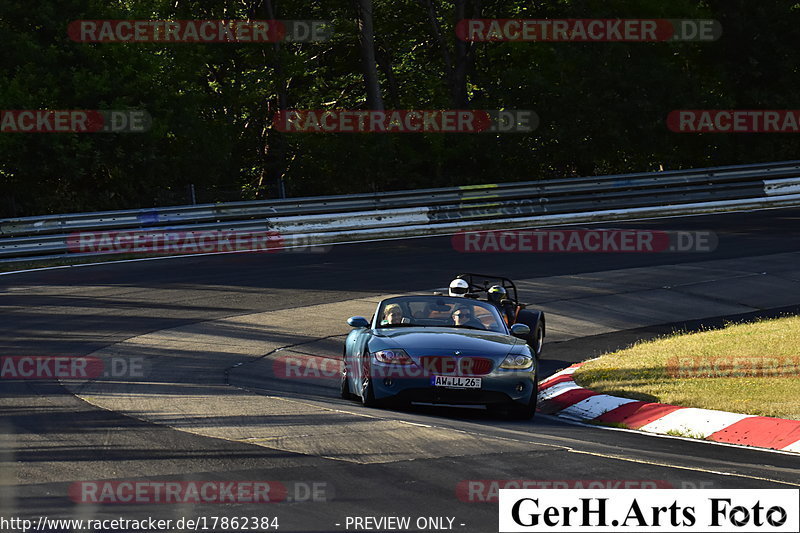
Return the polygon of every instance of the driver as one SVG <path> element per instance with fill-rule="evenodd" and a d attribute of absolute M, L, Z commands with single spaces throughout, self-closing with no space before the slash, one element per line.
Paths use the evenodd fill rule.
<path fill-rule="evenodd" d="M 463 279 L 457 278 L 452 281 L 449 286 L 449 295 L 455 297 L 463 297 L 467 294 L 469 290 L 469 286 L 467 282 Z"/>
<path fill-rule="evenodd" d="M 451 317 L 455 326 L 466 326 L 481 329 L 485 329 L 484 325 L 475 317 L 471 306 L 463 305 L 458 305 L 452 312 Z"/>
<path fill-rule="evenodd" d="M 401 324 L 403 319 L 403 313 L 401 307 L 397 304 L 390 304 L 385 307 L 383 314 L 383 319 L 380 324 L 383 325 L 388 325 Z"/>

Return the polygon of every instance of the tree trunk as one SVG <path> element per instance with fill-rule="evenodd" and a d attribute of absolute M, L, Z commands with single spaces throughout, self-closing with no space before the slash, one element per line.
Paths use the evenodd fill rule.
<path fill-rule="evenodd" d="M 287 143 L 283 133 L 272 128 L 268 128 L 266 124 L 269 119 L 265 117 L 265 126 L 262 136 L 263 142 L 262 147 L 262 166 L 256 189 L 259 197 L 266 181 L 273 190 L 271 195 L 280 198 L 285 198 L 284 175 L 288 168 L 287 157 Z M 267 53 L 264 54 L 265 62 L 273 67 L 275 72 L 275 80 L 276 100 L 274 106 L 267 102 L 265 115 L 274 116 L 275 112 L 281 112 L 286 110 L 288 105 L 287 82 L 281 58 L 281 44 L 278 40 L 272 45 L 273 59 L 269 62 Z M 256 11 L 258 18 L 276 20 L 272 0 L 261 0 Z"/>
<path fill-rule="evenodd" d="M 354 0 L 357 14 L 357 22 L 359 30 L 359 39 L 361 52 L 363 72 L 367 99 L 367 107 L 372 110 L 384 110 L 384 106 L 381 94 L 376 62 L 375 53 L 373 21 L 373 5 L 372 0 Z"/>
<path fill-rule="evenodd" d="M 389 107 L 395 109 L 400 108 L 400 94 L 398 81 L 394 75 L 392 66 L 394 60 L 393 56 L 389 51 L 390 47 L 385 45 L 385 43 L 382 43 L 376 47 L 376 56 L 377 62 L 386 80 L 386 88 L 388 95 L 387 99 Z"/>
<path fill-rule="evenodd" d="M 426 7 L 432 35 L 439 48 L 443 60 L 445 77 L 444 81 L 450 95 L 451 106 L 456 109 L 465 109 L 469 107 L 469 102 L 467 90 L 467 76 L 472 60 L 472 44 L 461 40 L 454 33 L 454 49 L 452 53 L 446 40 L 439 22 L 439 10 L 435 0 L 420 0 L 421 4 Z M 462 19 L 467 18 L 466 9 L 468 0 L 455 0 L 454 19 L 454 27 Z M 479 2 L 473 2 L 473 17 L 479 16 L 480 12 Z"/>
<path fill-rule="evenodd" d="M 454 57 L 455 61 L 451 78 L 451 90 L 453 105 L 455 109 L 465 109 L 469 106 L 468 98 L 466 77 L 470 59 L 471 44 L 458 38 L 454 32 Z M 457 23 L 466 17 L 466 4 L 467 0 L 456 0 L 455 5 L 454 28 Z"/>

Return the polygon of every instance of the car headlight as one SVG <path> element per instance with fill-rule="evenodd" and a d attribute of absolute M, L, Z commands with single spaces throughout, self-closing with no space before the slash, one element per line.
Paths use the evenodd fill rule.
<path fill-rule="evenodd" d="M 380 350 L 371 354 L 379 362 L 387 364 L 395 364 L 404 365 L 413 364 L 413 361 L 403 349 L 390 349 L 388 350 Z"/>
<path fill-rule="evenodd" d="M 501 364 L 499 368 L 510 369 L 526 369 L 531 367 L 533 363 L 533 358 L 527 355 L 512 355 L 507 356 Z"/>

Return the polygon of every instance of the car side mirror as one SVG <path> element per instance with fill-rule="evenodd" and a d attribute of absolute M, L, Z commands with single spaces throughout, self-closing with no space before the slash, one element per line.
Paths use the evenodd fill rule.
<path fill-rule="evenodd" d="M 517 323 L 512 325 L 510 329 L 513 336 L 520 337 L 524 337 L 530 335 L 531 331 L 530 327 L 527 324 Z"/>
<path fill-rule="evenodd" d="M 370 326 L 369 321 L 365 318 L 361 316 L 355 316 L 348 318 L 347 322 L 350 327 L 357 328 L 366 328 Z"/>

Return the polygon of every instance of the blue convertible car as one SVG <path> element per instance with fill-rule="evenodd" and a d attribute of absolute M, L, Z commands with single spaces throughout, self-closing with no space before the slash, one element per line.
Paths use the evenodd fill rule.
<path fill-rule="evenodd" d="M 342 397 L 348 399 L 360 398 L 365 406 L 377 406 L 388 403 L 413 403 L 457 405 L 483 405 L 489 408 L 504 407 L 513 418 L 528 419 L 535 414 L 537 395 L 537 360 L 524 338 L 530 334 L 530 327 L 524 324 L 515 324 L 509 329 L 494 305 L 462 297 L 420 295 L 395 297 L 381 301 L 371 321 L 363 317 L 351 317 L 347 322 L 353 329 L 345 340 L 341 391 Z"/>

